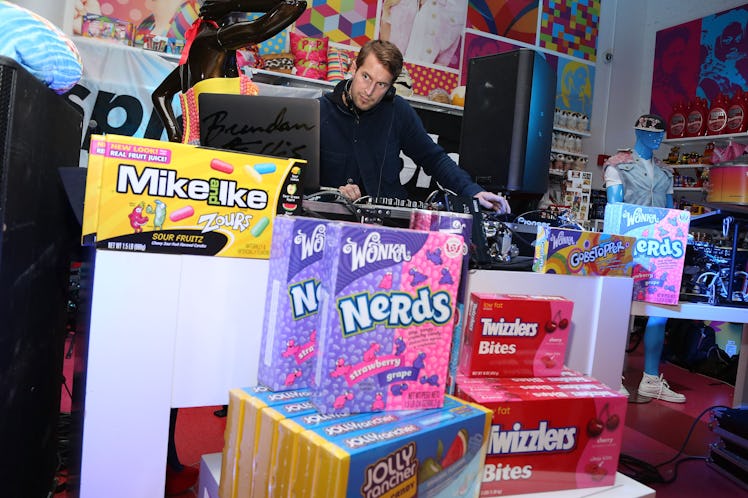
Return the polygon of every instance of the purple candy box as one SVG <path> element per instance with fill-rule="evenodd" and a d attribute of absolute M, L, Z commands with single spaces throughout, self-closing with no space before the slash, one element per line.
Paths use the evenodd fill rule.
<path fill-rule="evenodd" d="M 258 374 L 258 381 L 276 391 L 296 389 L 308 386 L 312 375 L 318 330 L 318 294 L 328 221 L 310 218 L 277 216 L 274 224 L 270 256 L 265 308 Z"/>
<path fill-rule="evenodd" d="M 463 261 L 463 237 L 457 234 L 411 230 L 347 223 L 328 225 L 323 266 L 326 272 L 320 289 L 319 345 L 312 388 L 312 400 L 320 412 L 352 413 L 391 410 L 404 410 L 441 407 L 443 403 L 454 321 L 454 310 Z"/>

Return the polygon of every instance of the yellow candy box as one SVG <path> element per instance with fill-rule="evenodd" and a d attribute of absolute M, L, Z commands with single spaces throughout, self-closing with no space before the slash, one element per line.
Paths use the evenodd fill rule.
<path fill-rule="evenodd" d="M 83 223 L 82 242 L 106 249 L 140 252 L 150 252 L 267 259 L 269 255 L 273 221 L 276 214 L 298 214 L 301 208 L 301 184 L 304 161 L 256 155 L 146 139 L 111 135 L 92 135 L 90 147 Z"/>

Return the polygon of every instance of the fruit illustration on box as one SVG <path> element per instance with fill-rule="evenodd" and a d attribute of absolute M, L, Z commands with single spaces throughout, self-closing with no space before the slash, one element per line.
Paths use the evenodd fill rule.
<path fill-rule="evenodd" d="M 438 441 L 436 455 L 433 457 L 426 458 L 420 467 L 418 473 L 418 482 L 422 483 L 454 464 L 464 457 L 468 448 L 468 432 L 464 429 L 460 429 L 451 443 L 447 452 L 443 456 L 444 446 L 441 440 Z"/>

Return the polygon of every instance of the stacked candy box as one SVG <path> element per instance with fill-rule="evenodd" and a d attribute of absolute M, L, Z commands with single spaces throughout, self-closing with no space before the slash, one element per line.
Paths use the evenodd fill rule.
<path fill-rule="evenodd" d="M 219 497 L 224 498 L 282 496 L 310 497 L 391 496 L 453 497 L 460 496 L 478 497 L 481 473 L 485 460 L 486 438 L 490 424 L 490 413 L 487 409 L 450 396 L 446 397 L 441 408 L 430 410 L 395 411 L 355 414 L 322 414 L 310 408 L 306 390 L 273 393 L 259 387 L 231 390 Z M 235 461 L 226 457 L 236 455 Z"/>
<path fill-rule="evenodd" d="M 487 497 L 612 485 L 615 480 L 622 440 L 627 397 L 586 376 L 571 377 L 560 376 L 556 378 L 524 378 L 472 379 L 468 382 L 458 381 L 458 391 L 465 400 L 479 403 L 493 412 L 492 424 L 481 486 L 481 497 Z"/>
<path fill-rule="evenodd" d="M 458 234 L 419 231 L 349 223 L 341 223 L 328 226 L 323 266 L 329 270 L 329 277 L 322 281 L 320 320 L 318 331 L 319 348 L 316 362 L 312 399 L 321 413 L 337 412 L 348 413 L 389 410 L 403 410 L 440 407 L 443 402 L 454 321 L 455 302 L 463 261 L 463 238 Z"/>
<path fill-rule="evenodd" d="M 650 207 L 621 203 L 608 203 L 605 209 L 604 232 L 635 237 L 633 279 L 633 300 L 672 305 L 678 304 L 691 214 L 688 211 Z"/>
<path fill-rule="evenodd" d="M 328 222 L 318 219 L 299 217 L 277 216 L 274 222 L 265 305 L 265 318 L 263 322 L 258 377 L 259 382 L 275 391 L 302 388 L 308 386 L 313 370 L 319 314 L 318 292 L 322 276 L 322 265 Z"/>
<path fill-rule="evenodd" d="M 394 496 L 447 497 L 463 496 L 478 497 L 480 489 L 480 477 L 485 455 L 486 434 L 490 423 L 490 412 L 481 406 L 464 402 L 448 397 L 441 408 L 422 410 L 398 420 L 373 427 L 334 436 L 324 429 L 304 431 L 298 438 L 300 459 L 297 467 L 314 467 L 313 474 L 301 496 L 316 497 Z"/>
<path fill-rule="evenodd" d="M 572 324 L 573 302 L 562 297 L 504 294 L 472 293 L 467 306 L 467 314 L 459 367 L 460 374 L 469 377 L 497 377 L 518 376 L 523 377 L 559 375 L 562 370 Z"/>
<path fill-rule="evenodd" d="M 544 226 L 539 226 L 536 241 L 533 268 L 535 272 L 577 275 L 592 275 L 631 276 L 633 269 L 633 253 L 636 240 L 634 237 Z"/>
<path fill-rule="evenodd" d="M 473 216 L 469 214 L 444 211 L 436 211 L 416 209 L 411 213 L 410 228 L 414 229 L 438 231 L 449 233 L 454 233 L 462 235 L 465 242 L 463 249 L 463 256 L 462 275 L 458 289 L 457 299 L 455 310 L 454 326 L 446 389 L 447 393 L 454 393 L 455 383 L 458 367 L 460 345 L 462 341 L 462 317 L 465 306 L 465 296 L 470 257 L 469 252 L 469 246 L 471 239 Z"/>
<path fill-rule="evenodd" d="M 219 486 L 219 494 L 221 498 L 234 498 L 238 496 L 248 496 L 252 483 L 254 454 L 259 442 L 260 414 L 262 409 L 286 404 L 293 406 L 307 405 L 303 409 L 313 411 L 309 398 L 309 390 L 298 390 L 279 392 L 272 392 L 265 386 L 252 386 L 254 387 L 230 389 L 227 420 L 224 436 L 224 446 L 222 454 L 221 475 Z M 286 413 L 294 413 L 300 410 L 292 409 Z"/>

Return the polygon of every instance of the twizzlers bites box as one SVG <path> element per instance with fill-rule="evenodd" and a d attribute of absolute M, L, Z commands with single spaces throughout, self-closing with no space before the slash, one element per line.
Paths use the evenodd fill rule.
<path fill-rule="evenodd" d="M 273 220 L 277 213 L 297 214 L 301 206 L 300 182 L 304 161 L 246 154 L 161 141 L 112 135 L 103 136 L 93 135 L 90 145 L 83 224 L 83 243 L 89 243 L 94 239 L 97 247 L 116 250 L 268 259 Z"/>
<path fill-rule="evenodd" d="M 632 237 L 594 232 L 544 226 L 540 225 L 536 241 L 533 268 L 535 272 L 546 273 L 580 275 L 596 275 L 631 276 L 633 268 L 633 252 L 636 239 Z"/>
<path fill-rule="evenodd" d="M 573 302 L 562 297 L 503 294 L 472 293 L 468 302 L 465 330 L 460 356 L 459 374 L 469 377 L 506 377 L 510 376 L 525 377 L 559 375 L 562 371 L 572 320 Z"/>
<path fill-rule="evenodd" d="M 635 237 L 633 280 L 633 300 L 672 305 L 678 304 L 690 221 L 690 211 L 651 207 L 622 203 L 608 203 L 605 209 L 604 232 Z"/>
<path fill-rule="evenodd" d="M 262 331 L 258 377 L 259 382 L 277 391 L 307 387 L 312 376 L 319 318 L 319 308 L 318 291 L 323 273 L 322 265 L 328 221 L 302 217 L 277 216 L 274 223 L 265 304 L 265 318 Z"/>
<path fill-rule="evenodd" d="M 323 265 L 330 273 L 323 281 L 318 335 L 319 345 L 311 397 L 321 413 L 337 412 L 350 413 L 373 411 L 433 408 L 442 406 L 454 323 L 454 305 L 461 274 L 463 238 L 456 234 L 401 229 L 349 223 L 329 224 Z"/>
<path fill-rule="evenodd" d="M 576 382 L 556 382 L 548 378 L 517 378 L 483 379 L 483 383 L 458 384 L 458 391 L 463 398 L 480 404 L 494 411 L 483 475 L 480 496 L 487 497 L 613 485 L 615 478 L 622 439 L 627 400 L 625 396 L 592 379 L 582 377 Z"/>

